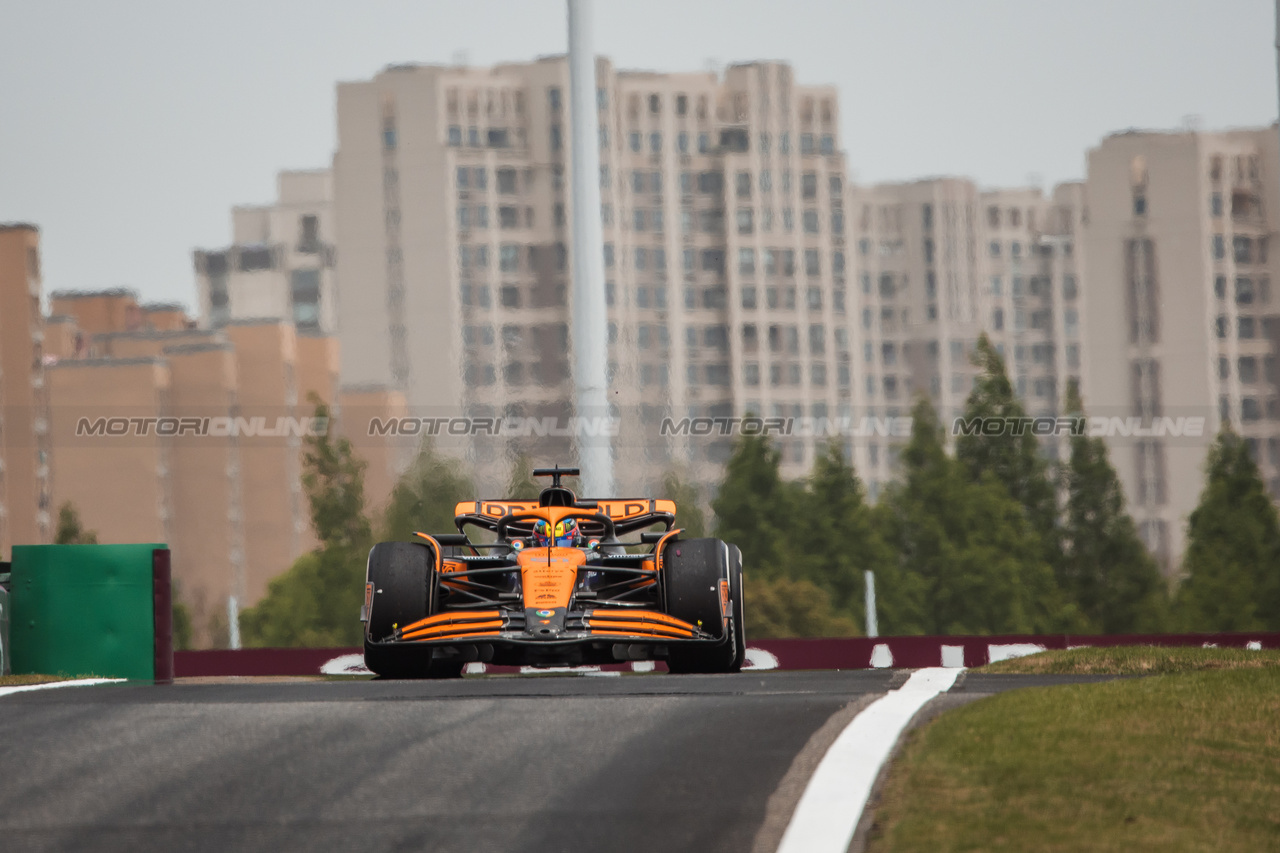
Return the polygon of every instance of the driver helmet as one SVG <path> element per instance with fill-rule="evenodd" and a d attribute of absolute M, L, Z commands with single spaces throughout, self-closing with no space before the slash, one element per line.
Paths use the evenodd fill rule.
<path fill-rule="evenodd" d="M 551 545 L 550 530 L 550 524 L 545 520 L 540 519 L 534 522 L 531 540 L 533 547 L 547 547 Z"/>
<path fill-rule="evenodd" d="M 565 518 L 558 522 L 555 528 L 555 545 L 562 547 L 578 547 L 582 539 L 582 533 L 575 518 Z"/>

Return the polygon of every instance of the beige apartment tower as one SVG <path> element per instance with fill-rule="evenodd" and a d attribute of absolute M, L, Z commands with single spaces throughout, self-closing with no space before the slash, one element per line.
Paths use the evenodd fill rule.
<path fill-rule="evenodd" d="M 784 63 L 733 65 L 724 75 L 619 72 L 602 59 L 597 64 L 603 226 L 609 320 L 610 397 L 620 421 L 615 476 L 623 493 L 655 493 L 663 473 L 674 467 L 707 486 L 717 481 L 731 437 L 662 437 L 662 419 L 743 414 L 833 415 L 854 405 L 846 204 L 847 184 L 838 139 L 838 104 L 833 88 L 798 86 Z M 338 86 L 339 149 L 333 161 L 343 382 L 403 390 L 411 415 L 567 419 L 572 413 L 569 347 L 569 239 L 567 63 L 555 58 L 488 68 L 392 67 L 369 81 Z M 516 454 L 528 453 L 541 462 L 572 460 L 571 437 L 508 439 L 481 437 L 451 443 L 469 458 L 485 489 L 502 488 Z M 787 471 L 802 474 L 814 448 L 812 439 L 787 442 Z"/>
<path fill-rule="evenodd" d="M 0 559 L 7 559 L 14 544 L 39 544 L 51 542 L 49 444 L 46 382 L 44 368 L 44 327 L 41 305 L 40 247 L 38 228 L 25 224 L 0 224 Z"/>
<path fill-rule="evenodd" d="M 1128 132 L 1110 136 L 1089 153 L 1087 191 L 1090 211 L 1087 238 L 1089 303 L 1082 326 L 1086 335 L 1086 402 L 1092 412 L 1167 426 L 1155 435 L 1112 436 L 1108 441 L 1133 514 L 1146 541 L 1170 572 L 1176 570 L 1184 550 L 1187 517 L 1199 501 L 1206 453 L 1220 426 L 1227 422 L 1246 439 L 1274 497 L 1280 494 L 1280 317 L 1273 294 L 1275 211 L 1280 210 L 1280 164 L 1275 127 L 1223 132 Z M 1178 428 L 1178 418 L 1201 418 L 1204 434 L 1190 437 Z"/>

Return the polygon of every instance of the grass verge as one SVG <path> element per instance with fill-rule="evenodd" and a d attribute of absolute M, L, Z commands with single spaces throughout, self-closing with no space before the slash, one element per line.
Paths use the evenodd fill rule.
<path fill-rule="evenodd" d="M 911 851 L 1260 851 L 1280 848 L 1280 667 L 1229 670 L 1203 671 L 1095 684 L 1022 689 L 1000 694 L 951 711 L 912 733 L 889 774 L 868 848 L 876 853 Z"/>
<path fill-rule="evenodd" d="M 1123 646 L 1119 647 L 1092 647 L 1049 651 L 990 664 L 976 671 L 985 673 L 1154 675 L 1209 670 L 1260 669 L 1280 667 L 1280 651 L 1230 648 Z"/>
<path fill-rule="evenodd" d="M 60 676 L 33 674 L 22 674 L 20 675 L 8 675 L 0 676 L 0 687 L 25 686 L 30 685 L 57 682 L 71 679 L 67 676 Z"/>

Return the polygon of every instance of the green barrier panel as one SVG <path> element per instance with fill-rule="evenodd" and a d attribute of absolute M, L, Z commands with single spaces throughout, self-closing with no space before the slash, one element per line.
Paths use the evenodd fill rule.
<path fill-rule="evenodd" d="M 9 635 L 10 616 L 8 591 L 4 586 L 0 586 L 0 676 L 10 674 L 11 663 L 10 658 Z M 2 578 L 7 583 L 7 575 Z"/>
<path fill-rule="evenodd" d="M 153 552 L 168 547 L 162 544 L 133 544 L 125 545 L 74 545 L 12 546 L 11 613 L 12 670 L 16 674 L 39 673 L 114 677 L 150 681 L 156 678 L 156 645 Z"/>

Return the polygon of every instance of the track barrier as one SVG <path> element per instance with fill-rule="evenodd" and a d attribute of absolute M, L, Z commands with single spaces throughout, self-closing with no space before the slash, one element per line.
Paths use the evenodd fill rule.
<path fill-rule="evenodd" d="M 164 544 L 132 544 L 124 545 L 63 545 L 13 546 L 9 602 L 12 609 L 9 644 L 13 674 L 64 674 L 171 683 L 174 663 L 171 634 L 170 552 Z"/>
<path fill-rule="evenodd" d="M 902 637 L 795 639 L 771 639 L 750 642 L 746 669 L 811 670 L 883 668 L 972 667 L 1044 650 L 1091 646 L 1153 645 L 1158 646 L 1213 646 L 1258 649 L 1280 649 L 1280 633 L 1250 633 L 1115 635 L 914 636 Z M 174 655 L 176 677 L 281 676 L 360 674 L 361 648 L 329 648 L 325 649 L 256 649 L 178 651 Z M 664 671 L 664 663 L 641 662 L 566 669 L 581 674 Z M 467 672 L 520 673 L 522 668 L 472 664 Z"/>

